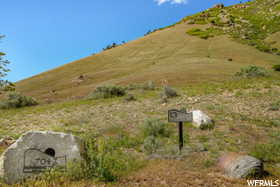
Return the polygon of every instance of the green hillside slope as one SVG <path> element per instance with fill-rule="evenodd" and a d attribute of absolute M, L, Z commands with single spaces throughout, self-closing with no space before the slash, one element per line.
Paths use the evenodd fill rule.
<path fill-rule="evenodd" d="M 269 20 L 263 15 L 268 7 L 272 7 L 271 1 L 266 1 L 262 0 L 225 8 L 220 7 L 216 7 L 190 17 L 187 17 L 178 23 L 165 29 L 161 29 L 142 38 L 92 56 L 87 57 L 65 65 L 55 69 L 21 81 L 17 83 L 17 89 L 25 94 L 33 96 L 43 101 L 46 100 L 70 99 L 87 95 L 96 85 L 103 84 L 124 84 L 141 82 L 152 80 L 159 84 L 164 81 L 175 86 L 181 86 L 209 81 L 220 81 L 231 78 L 234 73 L 244 66 L 251 64 L 262 66 L 269 68 L 274 64 L 279 63 L 280 59 L 278 52 L 275 48 L 270 46 L 273 42 L 277 44 L 278 38 L 274 37 L 272 42 L 265 42 L 273 33 L 280 30 L 279 20 L 277 16 L 278 4 L 273 6 L 273 10 L 268 11 Z M 206 28 L 213 28 L 208 39 L 203 39 L 197 36 L 193 36 L 188 32 L 198 28 L 207 33 Z"/>

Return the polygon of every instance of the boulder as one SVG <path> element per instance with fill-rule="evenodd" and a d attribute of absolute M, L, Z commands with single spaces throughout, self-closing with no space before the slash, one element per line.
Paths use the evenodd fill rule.
<path fill-rule="evenodd" d="M 13 184 L 18 182 L 25 178 L 30 177 L 39 173 L 55 167 L 60 169 L 65 170 L 67 162 L 72 161 L 77 161 L 81 160 L 82 143 L 80 139 L 70 134 L 51 132 L 33 131 L 29 131 L 23 135 L 5 151 L 2 155 L 0 159 L 0 175 L 4 180 L 7 184 Z"/>
<path fill-rule="evenodd" d="M 221 170 L 223 170 L 226 175 L 231 178 L 236 178 L 236 179 L 249 177 L 251 175 L 258 176 L 260 176 L 264 173 L 263 168 L 263 162 L 251 156 L 246 155 L 242 155 L 235 153 L 227 153 L 219 158 L 219 160 L 218 165 Z"/>
<path fill-rule="evenodd" d="M 192 122 L 195 127 L 202 129 L 210 128 L 213 127 L 214 123 L 214 121 L 206 114 L 199 110 L 194 110 L 193 112 L 192 110 L 193 118 L 193 122 Z"/>

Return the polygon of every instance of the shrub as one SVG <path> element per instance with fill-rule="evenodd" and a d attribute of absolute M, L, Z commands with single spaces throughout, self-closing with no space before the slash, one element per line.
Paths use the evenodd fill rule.
<path fill-rule="evenodd" d="M 142 162 L 136 159 L 135 155 L 131 153 L 123 150 L 124 148 L 134 146 L 135 140 L 132 144 L 129 137 L 125 135 L 125 139 L 118 137 L 101 137 L 97 138 L 97 136 L 88 134 L 83 137 L 84 143 L 84 150 L 83 156 L 84 160 L 82 162 L 74 164 L 66 173 L 72 180 L 91 179 L 97 179 L 100 181 L 110 182 L 117 181 L 120 177 L 128 172 L 136 169 L 142 166 Z"/>
<path fill-rule="evenodd" d="M 12 92 L 15 91 L 15 85 L 12 83 L 8 82 L 8 83 L 4 85 L 1 87 L 0 86 L 0 91 L 8 92 Z"/>
<path fill-rule="evenodd" d="M 236 73 L 235 76 L 247 78 L 260 77 L 264 77 L 269 75 L 267 70 L 265 68 L 252 65 L 244 68 L 241 68 L 241 71 Z"/>
<path fill-rule="evenodd" d="M 128 94 L 124 99 L 124 101 L 130 102 L 131 101 L 136 101 L 136 97 L 134 95 L 130 94 Z"/>
<path fill-rule="evenodd" d="M 269 110 L 272 111 L 278 111 L 280 108 L 280 101 L 279 101 L 275 103 L 273 103 L 271 104 Z"/>
<path fill-rule="evenodd" d="M 278 71 L 280 71 L 280 64 L 275 65 L 273 66 L 273 70 Z"/>
<path fill-rule="evenodd" d="M 251 152 L 251 155 L 254 156 L 259 159 L 264 161 L 265 162 L 280 162 L 280 143 L 278 142 L 272 142 L 274 143 L 264 144 L 257 144 L 253 149 Z"/>
<path fill-rule="evenodd" d="M 156 87 L 154 82 L 152 81 L 148 81 L 148 82 L 142 85 L 142 89 L 147 90 L 155 90 Z"/>
<path fill-rule="evenodd" d="M 270 125 L 276 127 L 280 127 L 280 119 L 275 119 L 270 121 Z"/>
<path fill-rule="evenodd" d="M 103 47 L 103 51 L 105 51 L 116 47 L 120 45 L 121 44 L 118 44 L 114 42 L 113 43 L 108 45 L 104 48 Z"/>
<path fill-rule="evenodd" d="M 186 33 L 193 36 L 197 36 L 201 38 L 202 39 L 208 39 L 210 37 L 214 37 L 214 35 L 209 32 L 205 31 L 202 30 L 197 28 L 193 28 L 193 29 L 188 30 Z"/>
<path fill-rule="evenodd" d="M 143 145 L 144 148 L 147 153 L 151 154 L 156 152 L 161 146 L 161 144 L 160 140 L 153 136 L 147 136 L 149 137 L 145 138 Z"/>
<path fill-rule="evenodd" d="M 126 93 L 125 88 L 124 88 L 120 86 L 98 86 L 93 92 L 89 94 L 88 98 L 91 99 L 98 99 L 103 98 L 103 99 L 115 97 L 120 97 L 125 95 Z"/>
<path fill-rule="evenodd" d="M 18 108 L 28 106 L 33 106 L 38 104 L 38 102 L 33 98 L 28 96 L 24 96 L 19 93 L 15 92 L 9 92 L 6 99 L 0 102 L 0 107 L 1 109 Z"/>
<path fill-rule="evenodd" d="M 172 88 L 168 86 L 166 86 L 163 88 L 163 92 L 161 93 L 161 97 L 164 98 L 170 98 L 178 96 L 177 92 Z"/>
<path fill-rule="evenodd" d="M 142 134 L 146 137 L 152 136 L 157 137 L 171 137 L 169 136 L 173 133 L 172 132 L 171 128 L 169 128 L 168 124 L 163 122 L 158 119 L 147 119 L 141 127 Z"/>

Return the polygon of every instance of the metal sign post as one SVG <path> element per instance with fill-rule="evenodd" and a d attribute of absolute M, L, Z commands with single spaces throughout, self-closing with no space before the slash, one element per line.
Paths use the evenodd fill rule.
<path fill-rule="evenodd" d="M 183 136 L 183 123 L 186 122 L 192 122 L 193 118 L 193 117 L 192 113 L 188 113 L 184 110 L 181 110 L 173 109 L 168 111 L 168 120 L 169 122 L 173 122 L 178 123 L 179 137 L 179 147 L 180 153 L 183 147 L 183 141 L 184 143 Z"/>

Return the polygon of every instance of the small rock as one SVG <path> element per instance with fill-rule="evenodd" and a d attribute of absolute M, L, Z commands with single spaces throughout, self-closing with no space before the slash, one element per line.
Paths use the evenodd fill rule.
<path fill-rule="evenodd" d="M 233 59 L 232 58 L 228 58 L 228 61 L 233 61 Z"/>
<path fill-rule="evenodd" d="M 198 128 L 203 129 L 212 128 L 214 124 L 214 121 L 207 115 L 201 111 L 199 110 L 194 110 L 193 112 L 192 110 L 193 118 L 193 125 Z"/>
<path fill-rule="evenodd" d="M 12 138 L 10 137 L 7 137 L 0 139 L 0 146 L 9 146 L 15 142 L 16 141 Z"/>
<path fill-rule="evenodd" d="M 240 155 L 236 153 L 227 153 L 219 158 L 219 160 L 218 164 L 219 168 L 223 170 L 228 177 L 235 178 L 244 178 L 248 177 L 253 174 L 255 175 L 253 176 L 260 176 L 264 173 L 262 161 L 259 160 L 251 156 L 245 155 Z"/>

